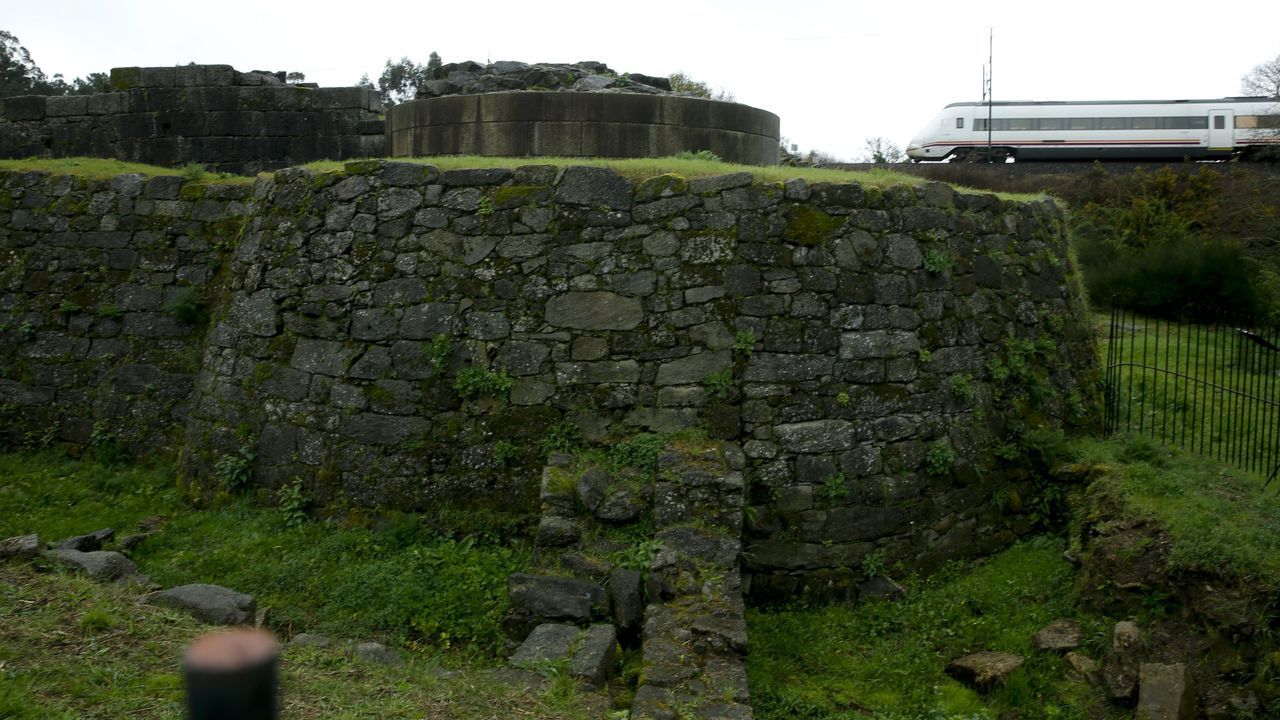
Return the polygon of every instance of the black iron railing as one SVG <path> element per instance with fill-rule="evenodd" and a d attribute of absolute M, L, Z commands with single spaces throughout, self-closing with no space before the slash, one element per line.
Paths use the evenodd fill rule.
<path fill-rule="evenodd" d="M 1280 469 L 1280 328 L 1252 321 L 1248 318 L 1223 316 L 1178 320 L 1158 319 L 1116 308 L 1110 315 L 1106 360 L 1105 427 L 1108 434 L 1120 432 L 1140 434 L 1265 475 L 1269 485 Z"/>

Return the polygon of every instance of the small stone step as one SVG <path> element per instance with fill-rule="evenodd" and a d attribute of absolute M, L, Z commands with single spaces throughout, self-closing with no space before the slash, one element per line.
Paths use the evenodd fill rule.
<path fill-rule="evenodd" d="M 211 624 L 231 625 L 250 624 L 255 620 L 256 603 L 253 597 L 221 586 L 200 583 L 180 586 L 152 594 L 146 601 L 152 604 L 171 607 L 187 611 L 198 619 Z"/>
<path fill-rule="evenodd" d="M 566 663 L 569 675 L 597 688 L 605 686 L 610 678 L 614 664 L 617 644 L 616 631 L 612 625 L 596 624 L 584 630 L 572 625 L 549 623 L 536 627 L 508 661 L 514 667 L 526 669 L 539 669 L 544 666 Z"/>

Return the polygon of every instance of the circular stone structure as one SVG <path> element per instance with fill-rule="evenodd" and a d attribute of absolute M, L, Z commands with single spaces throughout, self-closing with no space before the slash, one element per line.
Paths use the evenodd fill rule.
<path fill-rule="evenodd" d="M 644 94 L 517 91 L 421 99 L 394 106 L 387 113 L 388 143 L 392 157 L 443 155 L 603 157 L 663 157 L 687 151 L 711 151 L 725 161 L 753 165 L 770 165 L 778 163 L 779 117 L 770 112 L 736 103 L 678 96 Z"/>

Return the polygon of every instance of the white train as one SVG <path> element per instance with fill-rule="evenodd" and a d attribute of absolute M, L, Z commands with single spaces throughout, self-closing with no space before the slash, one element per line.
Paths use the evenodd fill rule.
<path fill-rule="evenodd" d="M 950 104 L 909 143 L 906 153 L 912 161 L 926 161 L 986 159 L 989 136 L 995 159 L 1038 160 L 1071 160 L 1226 159 L 1234 156 L 1255 157 L 1268 147 L 1280 151 L 1280 98 L 1240 98 L 1202 100 L 994 102 L 963 102 Z"/>

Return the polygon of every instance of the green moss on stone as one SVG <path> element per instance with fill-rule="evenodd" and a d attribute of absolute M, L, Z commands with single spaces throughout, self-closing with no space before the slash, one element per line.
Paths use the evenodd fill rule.
<path fill-rule="evenodd" d="M 510 185 L 497 188 L 493 196 L 493 202 L 495 209 L 505 209 L 531 203 L 544 196 L 549 190 L 548 186 L 542 185 Z"/>
<path fill-rule="evenodd" d="M 370 174 L 377 171 L 382 166 L 382 161 L 376 160 L 363 160 L 345 163 L 343 167 L 346 173 L 354 175 L 359 175 Z"/>
<path fill-rule="evenodd" d="M 688 182 L 685 178 L 672 174 L 664 174 L 644 180 L 637 185 L 634 196 L 639 200 L 643 201 L 684 194 L 688 191 Z"/>
<path fill-rule="evenodd" d="M 206 196 L 207 190 L 207 186 L 201 183 L 189 182 L 182 186 L 179 193 L 181 199 L 189 201 L 194 201 L 202 199 Z"/>
<path fill-rule="evenodd" d="M 814 246 L 823 244 L 828 236 L 839 229 L 843 223 L 843 218 L 834 217 L 819 209 L 808 205 L 794 205 L 791 210 L 784 237 L 801 245 Z"/>

